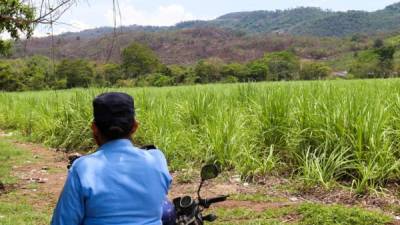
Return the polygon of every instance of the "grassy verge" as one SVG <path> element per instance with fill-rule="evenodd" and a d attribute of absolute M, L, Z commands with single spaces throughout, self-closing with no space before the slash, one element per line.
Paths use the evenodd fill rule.
<path fill-rule="evenodd" d="M 254 211 L 247 208 L 220 208 L 215 211 L 219 218 L 216 224 L 217 225 L 240 224 L 249 225 L 295 224 L 302 225 L 374 225 L 378 225 L 391 224 L 392 220 L 391 218 L 379 212 L 371 211 L 359 208 L 350 208 L 338 205 L 324 205 L 307 203 L 296 206 L 291 206 L 275 208 L 271 208 L 261 212 Z"/>
<path fill-rule="evenodd" d="M 29 158 L 29 154 L 19 149 L 15 148 L 7 141 L 3 139 L 0 139 L 0 182 L 1 182 L 6 185 L 10 185 L 15 184 L 16 180 L 15 177 L 11 176 L 12 165 L 16 165 L 21 164 L 26 160 Z"/>
<path fill-rule="evenodd" d="M 13 177 L 11 173 L 13 166 L 19 166 L 25 163 L 30 158 L 31 154 L 28 152 L 17 148 L 8 141 L 0 137 L 0 181 L 6 186 L 7 194 L 0 194 L 0 225 L 43 225 L 49 223 L 49 213 L 42 211 L 33 208 L 29 198 L 17 192 L 19 190 L 12 190 L 12 186 L 17 184 L 17 178 Z"/>

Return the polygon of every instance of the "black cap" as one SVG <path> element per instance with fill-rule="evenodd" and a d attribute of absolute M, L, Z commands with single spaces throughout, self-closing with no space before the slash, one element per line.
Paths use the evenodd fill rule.
<path fill-rule="evenodd" d="M 134 103 L 134 99 L 129 95 L 124 93 L 114 92 L 106 93 L 97 96 L 93 101 L 93 107 L 94 121 L 98 127 L 102 130 L 107 130 L 111 127 L 118 127 L 125 131 L 125 130 L 129 131 L 132 127 L 133 122 L 135 115 Z"/>

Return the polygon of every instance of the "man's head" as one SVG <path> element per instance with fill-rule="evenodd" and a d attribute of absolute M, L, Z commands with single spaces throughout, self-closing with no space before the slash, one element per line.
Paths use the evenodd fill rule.
<path fill-rule="evenodd" d="M 99 146 L 109 141 L 118 139 L 129 138 L 136 131 L 138 127 L 138 123 L 135 119 L 135 114 L 134 101 L 132 97 L 124 93 L 112 92 L 99 95 L 93 101 L 93 108 L 94 120 L 92 126 L 93 134 L 96 141 Z"/>

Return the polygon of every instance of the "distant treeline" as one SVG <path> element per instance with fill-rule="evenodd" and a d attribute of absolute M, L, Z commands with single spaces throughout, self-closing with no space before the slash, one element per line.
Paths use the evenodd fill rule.
<path fill-rule="evenodd" d="M 81 59 L 65 59 L 61 61 L 55 62 L 44 56 L 34 56 L 27 58 L 0 61 L 0 90 L 7 91 L 18 91 L 52 89 L 63 89 L 94 86 L 101 87 L 116 86 L 123 87 L 146 86 L 170 86 L 184 84 L 200 84 L 220 82 L 232 83 L 236 82 L 298 80 L 312 80 L 325 79 L 332 76 L 332 69 L 322 62 L 314 61 L 303 61 L 291 51 L 285 51 L 270 53 L 266 53 L 264 57 L 244 64 L 238 63 L 225 63 L 217 58 L 202 60 L 191 66 L 171 65 L 164 65 L 152 50 L 148 47 L 135 42 L 123 50 L 121 56 L 122 60 L 120 64 L 109 63 L 103 64 Z M 383 41 L 377 40 L 370 49 L 354 53 L 354 59 L 348 70 L 347 78 L 364 78 L 397 77 L 399 73 L 399 66 L 394 64 L 394 55 L 397 49 L 392 46 L 386 46 Z"/>

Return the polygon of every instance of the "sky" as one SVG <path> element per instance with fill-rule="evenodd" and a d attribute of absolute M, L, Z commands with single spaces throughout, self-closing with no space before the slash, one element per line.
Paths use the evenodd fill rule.
<path fill-rule="evenodd" d="M 264 10 L 288 9 L 303 6 L 313 6 L 336 11 L 357 10 L 376 11 L 374 10 L 382 9 L 386 6 L 400 1 L 400 0 L 118 0 L 121 16 L 118 16 L 117 25 L 147 25 L 164 26 L 173 25 L 179 22 L 198 19 L 203 20 L 213 19 L 226 13 L 242 11 Z M 112 0 L 78 0 L 78 3 L 69 9 L 60 19 L 61 24 L 56 25 L 53 29 L 55 34 L 70 31 L 74 32 L 87 29 L 105 26 L 113 26 L 114 21 L 113 16 L 113 7 Z M 35 36 L 45 36 L 49 33 L 50 29 L 42 26 L 37 28 L 35 32 Z"/>

